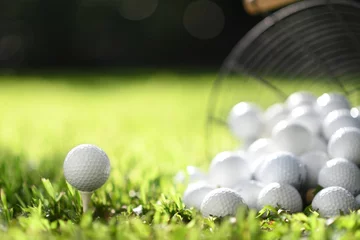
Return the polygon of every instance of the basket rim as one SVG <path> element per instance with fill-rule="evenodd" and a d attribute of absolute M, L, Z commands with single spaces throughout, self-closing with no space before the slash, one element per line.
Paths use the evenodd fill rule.
<path fill-rule="evenodd" d="M 244 35 L 232 49 L 222 65 L 222 69 L 226 67 L 234 56 L 238 56 L 243 51 L 252 43 L 254 39 L 258 38 L 262 33 L 273 26 L 278 22 L 296 13 L 312 8 L 320 6 L 325 6 L 329 4 L 333 4 L 349 6 L 360 8 L 360 3 L 352 0 L 306 0 L 294 3 L 284 7 L 268 16 L 262 20 L 251 29 Z"/>

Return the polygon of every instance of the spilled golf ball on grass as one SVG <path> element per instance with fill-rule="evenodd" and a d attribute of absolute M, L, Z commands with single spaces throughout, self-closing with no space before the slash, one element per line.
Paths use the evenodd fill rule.
<path fill-rule="evenodd" d="M 291 94 L 284 103 L 279 102 L 269 107 L 264 111 L 257 104 L 250 102 L 239 102 L 229 112 L 227 118 L 228 132 L 244 146 L 240 149 L 228 149 L 215 155 L 210 164 L 207 174 L 208 178 L 203 178 L 198 183 L 190 182 L 183 196 L 183 201 L 186 207 L 195 209 L 201 212 L 203 216 L 223 217 L 236 214 L 236 209 L 242 206 L 259 211 L 267 205 L 284 209 L 291 213 L 302 212 L 310 203 L 313 210 L 318 211 L 321 217 L 333 217 L 360 209 L 360 128 L 359 107 L 353 107 L 345 96 L 339 93 L 325 93 L 318 97 L 309 92 L 301 91 Z"/>
<path fill-rule="evenodd" d="M 70 150 L 66 157 L 63 165 L 64 175 L 67 182 L 79 191 L 81 195 L 83 204 L 83 212 L 87 212 L 90 201 L 93 192 L 102 186 L 106 182 L 109 177 L 111 168 L 109 159 L 107 155 L 103 150 L 98 147 L 94 145 L 88 144 L 82 144 L 77 146 Z"/>

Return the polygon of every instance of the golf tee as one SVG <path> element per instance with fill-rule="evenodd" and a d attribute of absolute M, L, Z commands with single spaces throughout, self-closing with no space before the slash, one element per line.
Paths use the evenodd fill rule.
<path fill-rule="evenodd" d="M 84 213 L 88 211 L 88 209 L 91 199 L 91 195 L 92 197 L 93 192 L 84 192 L 80 191 L 80 194 L 82 199 L 83 207 L 83 211 Z"/>

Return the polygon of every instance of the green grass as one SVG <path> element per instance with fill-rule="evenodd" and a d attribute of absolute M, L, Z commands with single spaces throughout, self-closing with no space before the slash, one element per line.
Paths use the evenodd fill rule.
<path fill-rule="evenodd" d="M 206 106 L 212 82 L 217 76 L 213 74 L 182 74 L 160 73 L 155 71 L 137 76 L 129 74 L 108 76 L 94 75 L 44 76 L 40 77 L 36 75 L 18 77 L 10 76 L 0 78 L 0 195 L 0 239 L 112 239 L 281 239 L 297 239 L 301 237 L 312 239 L 323 239 L 335 236 L 344 239 L 360 239 L 360 212 L 332 220 L 326 220 L 311 212 L 291 215 L 284 211 L 269 208 L 260 213 L 240 209 L 236 217 L 228 217 L 221 219 L 210 218 L 206 219 L 193 209 L 186 209 L 180 199 L 185 186 L 173 182 L 174 175 L 188 165 L 194 165 L 206 170 L 211 159 L 205 156 L 205 128 Z M 66 183 L 62 171 L 62 163 L 68 151 L 80 143 L 93 143 L 104 149 L 110 157 L 112 168 L 110 180 L 92 196 L 92 211 L 83 215 L 79 193 Z M 250 95 L 253 87 L 246 82 L 239 90 L 239 94 Z M 144 214 L 138 215 L 132 209 L 142 205 Z M 266 218 L 260 217 L 266 213 L 272 212 Z"/>

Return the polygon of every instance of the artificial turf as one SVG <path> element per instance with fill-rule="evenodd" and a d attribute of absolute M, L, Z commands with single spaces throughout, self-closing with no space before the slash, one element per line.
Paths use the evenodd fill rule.
<path fill-rule="evenodd" d="M 55 74 L 19 76 L 0 76 L 0 194 L 0 239 L 201 239 L 297 239 L 301 238 L 318 239 L 334 238 L 347 239 L 360 239 L 360 211 L 334 219 L 323 219 L 311 211 L 290 215 L 285 211 L 268 208 L 261 213 L 240 209 L 236 217 L 214 218 L 203 218 L 199 212 L 184 207 L 181 198 L 185 185 L 174 183 L 174 176 L 180 170 L 185 170 L 187 165 L 194 165 L 206 170 L 211 160 L 206 154 L 205 135 L 206 110 L 211 86 L 217 74 L 199 74 L 154 71 L 140 74 Z M 110 158 L 112 169 L 109 181 L 92 196 L 92 211 L 83 215 L 79 193 L 65 182 L 61 166 L 68 151 L 80 143 L 91 143 L 103 148 Z M 243 83 L 237 91 L 239 95 L 256 95 L 251 84 Z M 143 209 L 140 215 L 136 210 L 140 205 Z M 266 212 L 272 212 L 265 218 Z"/>

